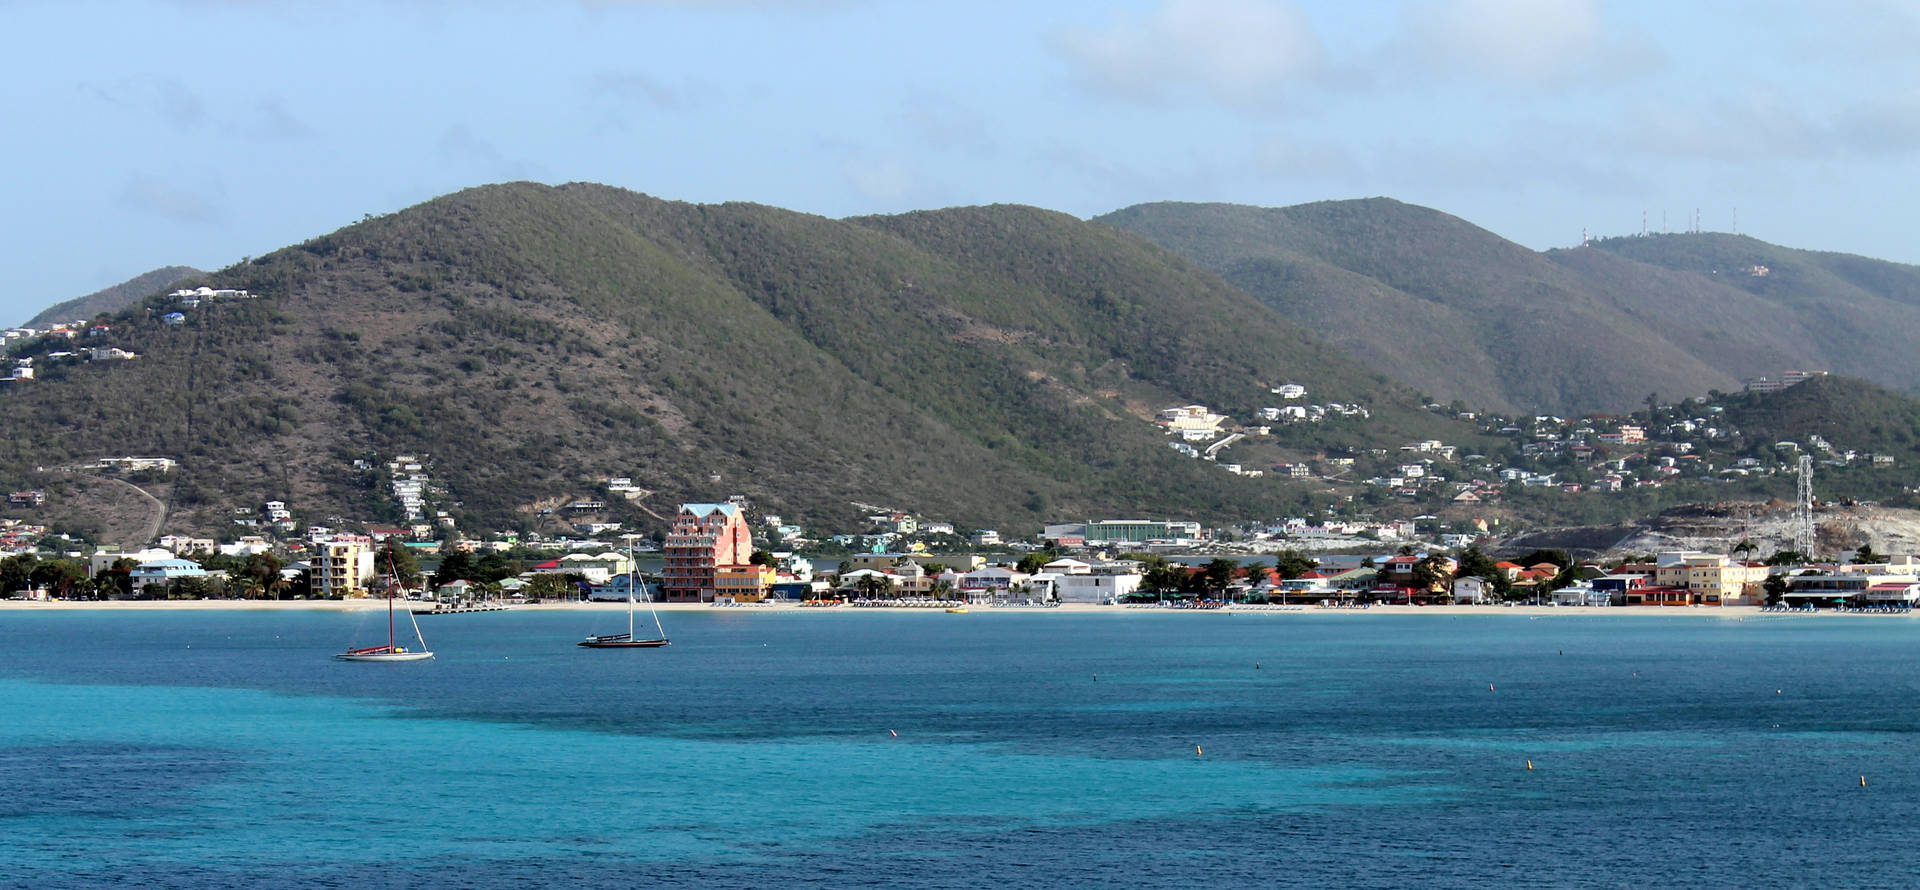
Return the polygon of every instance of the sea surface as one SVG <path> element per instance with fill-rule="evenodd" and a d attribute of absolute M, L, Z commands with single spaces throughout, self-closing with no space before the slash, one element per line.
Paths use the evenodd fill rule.
<path fill-rule="evenodd" d="M 997 887 L 1424 887 L 1912 887 L 1920 877 L 1920 622 L 1912 618 L 1340 615 L 819 613 L 740 610 L 665 614 L 673 645 L 659 650 L 585 650 L 572 644 L 586 633 L 625 629 L 619 613 L 522 611 L 422 618 L 434 661 L 406 664 L 338 663 L 331 653 L 384 640 L 384 614 L 313 611 L 0 611 L 0 887 Z"/>

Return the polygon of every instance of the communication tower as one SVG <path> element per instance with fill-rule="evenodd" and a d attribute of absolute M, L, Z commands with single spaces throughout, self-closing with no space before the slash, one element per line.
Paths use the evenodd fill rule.
<path fill-rule="evenodd" d="M 1812 559 L 1815 543 L 1815 537 L 1812 507 L 1812 459 L 1810 455 L 1802 454 L 1799 461 L 1798 495 L 1795 508 L 1794 520 L 1795 550 L 1803 554 Z"/>

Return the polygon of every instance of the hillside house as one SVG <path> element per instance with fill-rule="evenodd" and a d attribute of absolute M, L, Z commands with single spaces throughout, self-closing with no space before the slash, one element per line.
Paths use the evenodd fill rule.
<path fill-rule="evenodd" d="M 1640 444 L 1646 442 L 1646 436 L 1644 428 L 1636 425 L 1622 425 L 1618 430 L 1599 434 L 1598 438 L 1604 443 L 1616 445 L 1627 445 Z"/>
<path fill-rule="evenodd" d="M 152 471 L 171 472 L 177 468 L 177 461 L 169 458 L 137 457 L 122 457 L 120 458 L 102 458 L 97 463 L 101 468 L 131 473 Z"/>
<path fill-rule="evenodd" d="M 1170 433 L 1180 434 L 1182 438 L 1191 441 L 1209 439 L 1220 435 L 1220 424 L 1228 419 L 1225 415 L 1213 414 L 1205 405 L 1188 405 L 1160 410 L 1156 422 Z"/>

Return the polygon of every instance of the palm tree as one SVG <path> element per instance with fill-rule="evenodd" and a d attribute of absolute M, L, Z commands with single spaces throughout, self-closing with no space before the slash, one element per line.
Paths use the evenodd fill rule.
<path fill-rule="evenodd" d="M 857 581 L 855 586 L 861 593 L 863 598 L 871 600 L 891 596 L 894 586 L 892 580 L 881 574 L 869 574 L 861 576 Z"/>
<path fill-rule="evenodd" d="M 1757 550 L 1757 546 L 1751 539 L 1743 538 L 1731 549 L 1733 553 L 1742 555 L 1742 561 L 1749 561 L 1752 554 Z"/>

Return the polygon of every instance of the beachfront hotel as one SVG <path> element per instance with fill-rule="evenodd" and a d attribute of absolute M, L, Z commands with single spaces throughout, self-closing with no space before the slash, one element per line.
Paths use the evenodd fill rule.
<path fill-rule="evenodd" d="M 661 583 L 663 599 L 668 602 L 714 602 L 723 585 L 727 595 L 739 601 L 759 598 L 764 592 L 764 586 L 757 583 L 760 573 L 744 571 L 751 564 L 752 534 L 739 507 L 732 504 L 682 504 L 664 544 Z"/>

